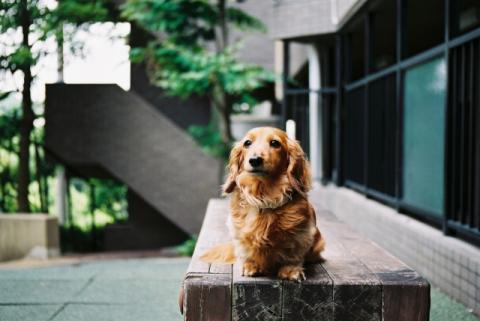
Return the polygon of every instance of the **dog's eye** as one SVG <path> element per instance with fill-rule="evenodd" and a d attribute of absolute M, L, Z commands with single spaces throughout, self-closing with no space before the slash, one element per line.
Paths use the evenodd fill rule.
<path fill-rule="evenodd" d="M 280 147 L 280 142 L 277 140 L 271 140 L 270 142 L 270 146 L 276 148 Z"/>
<path fill-rule="evenodd" d="M 246 140 L 243 145 L 245 147 L 249 147 L 252 143 L 252 141 L 250 140 Z"/>

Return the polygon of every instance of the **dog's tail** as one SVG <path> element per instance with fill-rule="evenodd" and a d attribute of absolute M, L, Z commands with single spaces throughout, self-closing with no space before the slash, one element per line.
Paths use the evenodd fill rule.
<path fill-rule="evenodd" d="M 207 263 L 224 264 L 233 264 L 236 260 L 233 243 L 229 242 L 230 243 L 220 244 L 215 246 L 207 250 L 200 258 L 203 261 Z"/>
<path fill-rule="evenodd" d="M 304 259 L 308 262 L 316 263 L 314 262 L 323 262 L 326 260 L 322 257 L 321 253 L 324 251 L 325 247 L 325 239 L 318 229 L 318 227 L 315 232 L 313 245 L 312 246 Z"/>

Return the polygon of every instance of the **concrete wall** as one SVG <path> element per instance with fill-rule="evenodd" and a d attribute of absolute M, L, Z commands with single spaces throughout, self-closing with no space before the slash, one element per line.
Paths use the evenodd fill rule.
<path fill-rule="evenodd" d="M 335 32 L 335 25 L 331 17 L 332 10 L 330 1 L 326 0 L 278 0 L 273 2 L 273 14 L 272 27 L 270 31 L 271 36 L 276 39 L 283 39 L 300 37 Z"/>
<path fill-rule="evenodd" d="M 292 39 L 320 35 L 334 32 L 368 0 L 273 0 L 273 10 L 272 27 L 270 31 L 271 36 L 276 39 Z"/>
<path fill-rule="evenodd" d="M 340 26 L 354 14 L 367 0 L 334 0 L 332 1 L 334 8 L 334 20 L 336 20 L 337 26 Z"/>
<path fill-rule="evenodd" d="M 242 2 L 237 2 L 231 1 L 231 5 L 235 6 L 262 21 L 268 32 L 248 31 L 231 30 L 233 31 L 230 35 L 230 42 L 233 43 L 240 41 L 241 45 L 237 53 L 237 57 L 243 62 L 257 64 L 271 71 L 274 71 L 274 62 L 272 58 L 274 55 L 274 42 L 269 35 L 268 31 L 272 30 L 272 6 L 270 1 L 262 0 L 250 0 Z"/>
<path fill-rule="evenodd" d="M 0 214 L 0 261 L 3 261 L 22 258 L 26 256 L 40 258 L 46 258 L 59 255 L 59 231 L 57 218 L 41 214 Z"/>
<path fill-rule="evenodd" d="M 430 281 L 432 285 L 439 288 L 469 308 L 473 309 L 476 314 L 480 314 L 480 250 L 472 245 L 455 238 L 443 235 L 441 231 L 402 214 L 391 208 L 369 199 L 362 195 L 346 188 L 339 188 L 331 185 L 317 187 L 311 195 L 312 200 L 321 207 L 329 209 L 339 218 L 359 231 L 415 269 Z"/>

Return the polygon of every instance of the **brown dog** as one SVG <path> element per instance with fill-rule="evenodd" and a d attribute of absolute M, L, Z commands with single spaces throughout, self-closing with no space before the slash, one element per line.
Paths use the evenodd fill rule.
<path fill-rule="evenodd" d="M 231 194 L 231 215 L 228 223 L 234 246 L 221 246 L 210 250 L 202 256 L 203 261 L 231 263 L 235 257 L 243 264 L 243 275 L 250 276 L 269 274 L 277 274 L 280 279 L 295 280 L 304 279 L 303 267 L 304 261 L 322 261 L 321 256 L 325 243 L 317 227 L 314 209 L 307 199 L 307 193 L 311 186 L 310 168 L 303 151 L 298 143 L 288 138 L 284 131 L 269 127 L 251 129 L 244 138 L 233 147 L 228 166 L 228 177 L 223 187 L 226 194 Z"/>

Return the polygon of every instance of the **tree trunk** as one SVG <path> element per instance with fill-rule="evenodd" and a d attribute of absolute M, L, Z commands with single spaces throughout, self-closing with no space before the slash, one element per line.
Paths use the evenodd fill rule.
<path fill-rule="evenodd" d="M 217 82 L 213 85 L 212 96 L 212 104 L 218 114 L 217 121 L 223 144 L 229 145 L 233 140 L 231 132 L 231 122 L 230 118 L 231 110 L 231 103 L 229 95 L 225 91 L 223 87 Z M 228 45 L 228 27 L 226 13 L 226 0 L 217 0 L 217 7 L 219 15 L 219 22 L 216 34 L 215 42 L 216 42 L 217 53 L 222 53 Z"/>
<path fill-rule="evenodd" d="M 55 181 L 55 189 L 54 196 L 55 194 L 54 201 L 55 209 L 54 211 L 57 216 L 59 220 L 59 224 L 62 226 L 68 225 L 69 220 L 68 213 L 68 209 L 67 180 L 65 168 L 63 166 L 59 166 L 56 168 Z"/>
<path fill-rule="evenodd" d="M 57 82 L 59 83 L 63 83 L 64 81 L 64 40 L 63 23 L 60 23 L 59 27 L 58 27 L 56 35 L 57 45 Z"/>
<path fill-rule="evenodd" d="M 224 91 L 220 84 L 214 84 L 213 88 L 212 97 L 212 104 L 215 109 L 217 113 L 217 117 L 218 125 L 222 141 L 224 144 L 229 145 L 233 141 L 233 137 L 231 133 L 231 119 L 230 121 L 231 108 L 228 96 Z"/>
<path fill-rule="evenodd" d="M 228 45 L 228 28 L 226 16 L 226 0 L 218 0 L 217 3 L 217 8 L 219 15 L 219 23 L 216 37 L 217 51 L 220 52 L 224 50 Z"/>
<path fill-rule="evenodd" d="M 5 190 L 5 186 L 6 182 L 4 182 L 3 175 L 0 175 L 0 212 L 6 212 L 5 203 L 6 194 Z"/>
<path fill-rule="evenodd" d="M 36 170 L 35 169 L 36 178 L 38 186 L 38 190 L 40 203 L 40 211 L 45 214 L 47 206 L 46 201 L 45 194 L 42 177 L 42 164 L 39 152 L 39 148 L 37 142 L 34 142 L 34 151 Z"/>
<path fill-rule="evenodd" d="M 95 219 L 95 212 L 97 207 L 96 200 L 96 192 L 95 185 L 91 180 L 89 184 L 90 190 L 90 202 L 91 222 L 91 232 L 90 230 L 92 241 L 92 250 L 96 250 L 97 248 L 97 243 Z"/>
<path fill-rule="evenodd" d="M 48 178 L 46 175 L 42 175 L 43 186 L 44 196 L 45 203 L 46 207 L 43 212 L 47 214 L 49 214 L 49 193 Z M 43 159 L 45 162 L 45 156 L 44 154 Z"/>
<path fill-rule="evenodd" d="M 20 124 L 20 146 L 19 157 L 18 180 L 18 191 L 17 196 L 18 212 L 30 212 L 30 208 L 28 198 L 28 188 L 30 180 L 30 172 L 29 168 L 30 158 L 30 154 L 29 150 L 30 146 L 30 136 L 33 126 L 34 115 L 32 107 L 31 92 L 32 76 L 30 62 L 21 67 L 24 76 L 24 80 L 22 94 L 22 118 Z M 27 0 L 21 0 L 21 4 L 20 15 L 22 27 L 22 45 L 26 48 L 30 49 L 29 40 L 29 30 L 31 22 L 30 16 L 27 5 Z"/>

